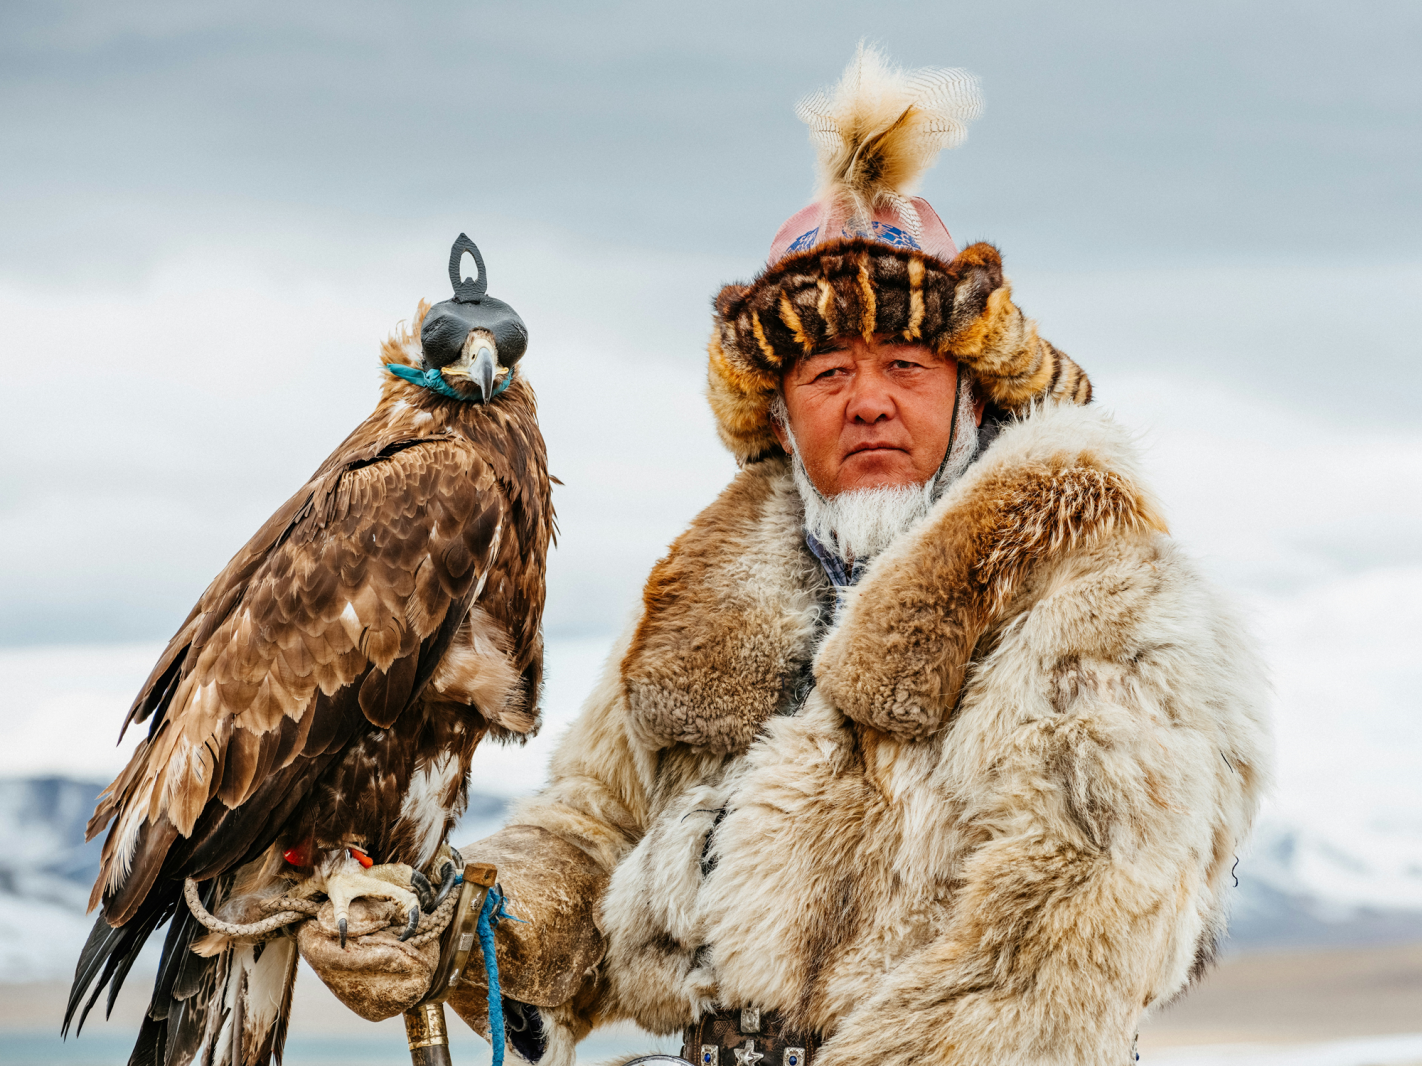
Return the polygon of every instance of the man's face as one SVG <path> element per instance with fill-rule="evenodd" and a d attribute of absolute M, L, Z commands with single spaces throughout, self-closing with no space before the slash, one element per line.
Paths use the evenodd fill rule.
<path fill-rule="evenodd" d="M 957 364 L 920 345 L 876 339 L 870 344 L 855 336 L 838 340 L 836 349 L 819 352 L 799 360 L 783 378 L 783 390 L 790 426 L 800 457 L 813 484 L 827 498 L 852 490 L 922 484 L 935 474 L 949 447 L 957 384 Z M 773 427 L 782 445 L 789 451 L 789 439 L 782 426 Z"/>

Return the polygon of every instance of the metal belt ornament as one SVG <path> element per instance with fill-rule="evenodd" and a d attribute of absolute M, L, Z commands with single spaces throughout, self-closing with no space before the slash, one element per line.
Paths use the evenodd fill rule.
<path fill-rule="evenodd" d="M 501 998 L 497 977 L 497 964 L 493 957 L 492 928 L 501 912 L 502 899 L 496 888 L 497 867 L 486 863 L 467 863 L 464 868 L 458 903 L 435 968 L 429 991 L 419 1003 L 404 1014 L 408 1044 L 413 1066 L 451 1066 L 443 1001 L 463 975 L 474 947 L 479 943 L 490 979 L 489 998 L 490 1034 L 495 1066 L 502 1066 L 504 1048 Z"/>

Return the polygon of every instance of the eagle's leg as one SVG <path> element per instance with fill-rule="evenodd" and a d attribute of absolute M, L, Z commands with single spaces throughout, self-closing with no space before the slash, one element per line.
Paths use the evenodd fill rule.
<path fill-rule="evenodd" d="M 394 901 L 408 916 L 407 926 L 400 936 L 402 941 L 413 935 L 418 924 L 421 909 L 419 895 L 413 890 L 415 870 L 402 862 L 365 867 L 351 855 L 346 848 L 317 867 L 313 876 L 293 890 L 292 895 L 303 897 L 323 891 L 331 901 L 342 947 L 345 945 L 350 903 L 357 898 L 379 898 Z"/>

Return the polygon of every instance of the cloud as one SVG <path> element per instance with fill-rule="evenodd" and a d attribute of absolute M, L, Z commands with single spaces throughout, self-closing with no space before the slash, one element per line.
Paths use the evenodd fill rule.
<path fill-rule="evenodd" d="M 200 232 L 284 216 L 358 230 L 493 208 L 587 236 L 668 251 L 758 249 L 811 192 L 811 151 L 790 107 L 800 95 L 832 81 L 864 35 L 907 65 L 962 65 L 983 76 L 989 107 L 967 142 L 930 174 L 925 191 L 956 235 L 993 238 L 1035 263 L 1351 252 L 1394 256 L 1414 251 L 1422 222 L 1416 179 L 1422 159 L 1422 72 L 1413 56 L 1422 8 L 1403 0 L 1348 7 L 1283 0 L 1143 6 L 1125 1 L 999 5 L 902 4 L 889 9 L 843 0 L 800 5 L 607 3 L 424 4 L 89 3 L 11 4 L 0 13 L 0 141 L 8 163 L 0 177 L 0 272 L 88 277 L 77 250 L 97 250 L 117 276 Z"/>

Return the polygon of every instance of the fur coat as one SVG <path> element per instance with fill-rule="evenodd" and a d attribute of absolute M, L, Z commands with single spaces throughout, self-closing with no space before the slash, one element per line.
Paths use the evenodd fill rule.
<path fill-rule="evenodd" d="M 519 810 L 510 828 L 464 852 L 496 863 L 529 924 L 500 926 L 506 994 L 540 1006 L 550 1040 L 544 1063 L 571 1064 L 574 1042 L 600 1023 L 627 1018 L 656 1033 L 674 1033 L 714 1006 L 781 1010 L 791 1027 L 825 1034 L 816 1066 L 933 1063 L 1126 1064 L 1143 1013 L 1180 992 L 1207 964 L 1225 930 L 1231 869 L 1269 776 L 1270 749 L 1263 670 L 1241 623 L 1168 535 L 1127 434 L 1097 409 L 1068 404 L 1041 406 L 1008 427 L 924 519 L 874 562 L 828 630 L 817 624 L 835 597 L 803 541 L 802 510 L 785 458 L 751 462 L 673 545 L 647 581 L 643 607 L 552 761 L 550 784 Z M 450 1001 L 473 1025 L 483 1028 L 482 989 L 465 984 Z M 560 863 L 557 879 L 536 874 Z"/>

